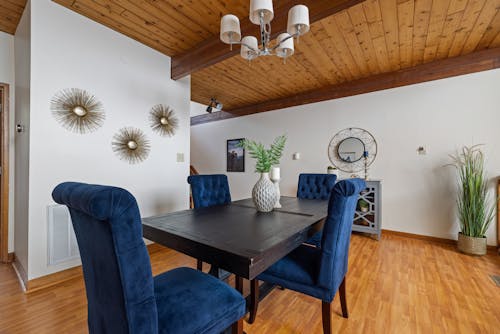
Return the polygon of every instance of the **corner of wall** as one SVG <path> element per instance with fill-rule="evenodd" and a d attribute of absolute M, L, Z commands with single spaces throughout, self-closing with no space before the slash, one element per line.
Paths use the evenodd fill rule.
<path fill-rule="evenodd" d="M 15 133 L 15 173 L 13 186 L 14 192 L 14 250 L 18 264 L 26 274 L 28 267 L 28 204 L 29 186 L 28 182 L 29 174 L 29 122 L 31 94 L 30 89 L 31 73 L 31 4 L 29 0 L 20 21 L 14 37 L 15 87 L 15 117 L 14 124 L 19 124 L 25 127 L 25 131 L 20 133 Z"/>

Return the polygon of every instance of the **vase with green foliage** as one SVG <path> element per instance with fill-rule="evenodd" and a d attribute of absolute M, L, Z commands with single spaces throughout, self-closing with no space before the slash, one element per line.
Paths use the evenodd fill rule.
<path fill-rule="evenodd" d="M 358 207 L 361 212 L 365 213 L 369 211 L 369 204 L 366 200 L 362 199 L 361 198 L 358 202 Z"/>
<path fill-rule="evenodd" d="M 494 217 L 494 207 L 488 190 L 486 174 L 484 170 L 484 155 L 477 145 L 469 147 L 463 147 L 461 151 L 451 157 L 458 174 L 458 197 L 457 201 L 460 230 L 458 237 L 458 246 L 459 250 L 465 253 L 477 255 L 482 255 L 486 254 L 487 245 L 486 238 L 486 232 Z"/>
<path fill-rule="evenodd" d="M 282 135 L 282 136 L 277 137 L 267 150 L 263 144 L 251 140 L 245 139 L 240 142 L 240 146 L 245 148 L 252 158 L 256 159 L 256 164 L 255 171 L 260 174 L 260 178 L 252 189 L 252 197 L 257 210 L 261 212 L 268 212 L 272 211 L 277 200 L 278 195 L 275 186 L 271 181 L 269 177 L 269 173 L 272 166 L 278 165 L 284 149 L 286 141 L 286 136 Z"/>

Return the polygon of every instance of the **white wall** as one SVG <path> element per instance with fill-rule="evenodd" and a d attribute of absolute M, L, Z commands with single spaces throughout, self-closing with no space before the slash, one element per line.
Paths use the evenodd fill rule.
<path fill-rule="evenodd" d="M 28 1 L 16 31 L 15 38 L 15 89 L 16 95 L 15 108 L 15 124 L 20 124 L 26 127 L 26 131 L 22 133 L 16 133 L 15 138 L 15 176 L 14 191 L 15 205 L 14 251 L 16 256 L 16 260 L 23 269 L 26 274 L 28 269 L 28 236 L 29 222 L 28 217 L 29 205 L 28 201 L 29 187 L 29 126 L 30 104 L 30 78 L 31 56 L 31 2 Z"/>
<path fill-rule="evenodd" d="M 47 205 L 52 204 L 51 192 L 58 183 L 70 180 L 119 186 L 127 189 L 137 197 L 142 216 L 146 216 L 188 208 L 189 196 L 186 179 L 189 172 L 189 120 L 190 78 L 177 81 L 170 80 L 170 58 L 48 0 L 39 0 L 32 3 L 31 86 L 31 96 L 29 226 L 29 256 L 28 277 L 31 279 L 76 265 L 78 261 L 61 265 L 47 266 Z M 51 115 L 49 105 L 54 94 L 63 88 L 79 87 L 93 93 L 104 104 L 106 115 L 105 125 L 96 132 L 83 135 L 72 133 L 61 127 Z M 111 150 L 112 136 L 123 126 L 134 126 L 143 130 L 150 140 L 152 148 L 148 159 L 141 164 L 131 165 L 117 158 Z M 175 110 L 180 121 L 180 129 L 173 138 L 161 137 L 150 130 L 148 115 L 150 107 L 163 102 Z M 176 162 L 177 152 L 185 153 L 185 162 Z"/>
<path fill-rule="evenodd" d="M 217 122 L 193 126 L 191 130 L 191 162 L 200 173 L 225 173 L 225 147 L 227 139 L 246 137 L 269 144 L 277 136 L 284 133 L 288 135 L 287 148 L 281 162 L 282 176 L 281 190 L 283 195 L 295 196 L 298 174 L 302 172 L 326 172 L 326 167 L 330 164 L 327 153 L 329 141 L 340 130 L 350 127 L 359 127 L 371 131 L 378 143 L 378 155 L 370 171 L 371 179 L 383 179 L 383 228 L 393 230 L 445 238 L 456 238 L 458 227 L 455 218 L 455 171 L 450 167 L 445 167 L 450 161 L 448 156 L 461 146 L 482 143 L 487 144 L 483 147 L 487 160 L 486 167 L 490 177 L 495 178 L 500 174 L 500 157 L 498 153 L 500 114 L 499 110 L 500 102 L 500 69 L 345 98 Z M 233 199 L 249 197 L 257 176 L 253 174 L 254 162 L 247 154 L 246 173 L 228 173 Z M 487 234 L 489 244 L 496 244 L 495 223 L 493 223 Z M 426 146 L 428 154 L 420 157 L 416 151 L 419 146 Z M 293 152 L 301 152 L 301 160 L 292 160 Z"/>
<path fill-rule="evenodd" d="M 15 171 L 14 156 L 14 145 L 15 111 L 15 87 L 14 54 L 14 36 L 0 31 L 0 82 L 5 83 L 9 85 L 9 97 L 10 101 L 9 106 L 10 139 L 9 156 L 9 182 L 10 190 L 14 188 Z M 9 191 L 9 219 L 8 252 L 14 252 L 14 191 Z"/>
<path fill-rule="evenodd" d="M 191 117 L 205 114 L 207 113 L 206 111 L 207 105 L 203 105 L 199 103 L 192 101 L 191 100 L 190 107 L 190 115 Z"/>

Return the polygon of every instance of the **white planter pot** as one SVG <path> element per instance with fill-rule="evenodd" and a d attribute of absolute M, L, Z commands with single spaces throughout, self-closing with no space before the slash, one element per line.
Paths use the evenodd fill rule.
<path fill-rule="evenodd" d="M 327 169 L 327 174 L 336 175 L 338 179 L 339 174 L 339 170 L 337 169 Z"/>
<path fill-rule="evenodd" d="M 252 192 L 252 196 L 254 204 L 257 210 L 261 212 L 268 212 L 272 211 L 276 203 L 278 198 L 275 185 L 271 182 L 269 177 L 269 173 L 261 173 L 260 179 L 257 182 L 253 188 Z"/>

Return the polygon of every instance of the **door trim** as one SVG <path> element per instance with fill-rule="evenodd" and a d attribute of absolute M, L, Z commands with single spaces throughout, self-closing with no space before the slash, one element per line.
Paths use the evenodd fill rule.
<path fill-rule="evenodd" d="M 0 261 L 5 263 L 10 262 L 11 258 L 8 253 L 9 227 L 9 159 L 10 141 L 9 106 L 10 102 L 9 89 L 9 85 L 4 83 L 0 83 L 0 90 L 4 96 L 2 108 L 0 114 L 1 140 L 1 145 L 0 164 L 2 168 L 0 178 L 0 191 L 1 195 L 0 208 Z"/>

